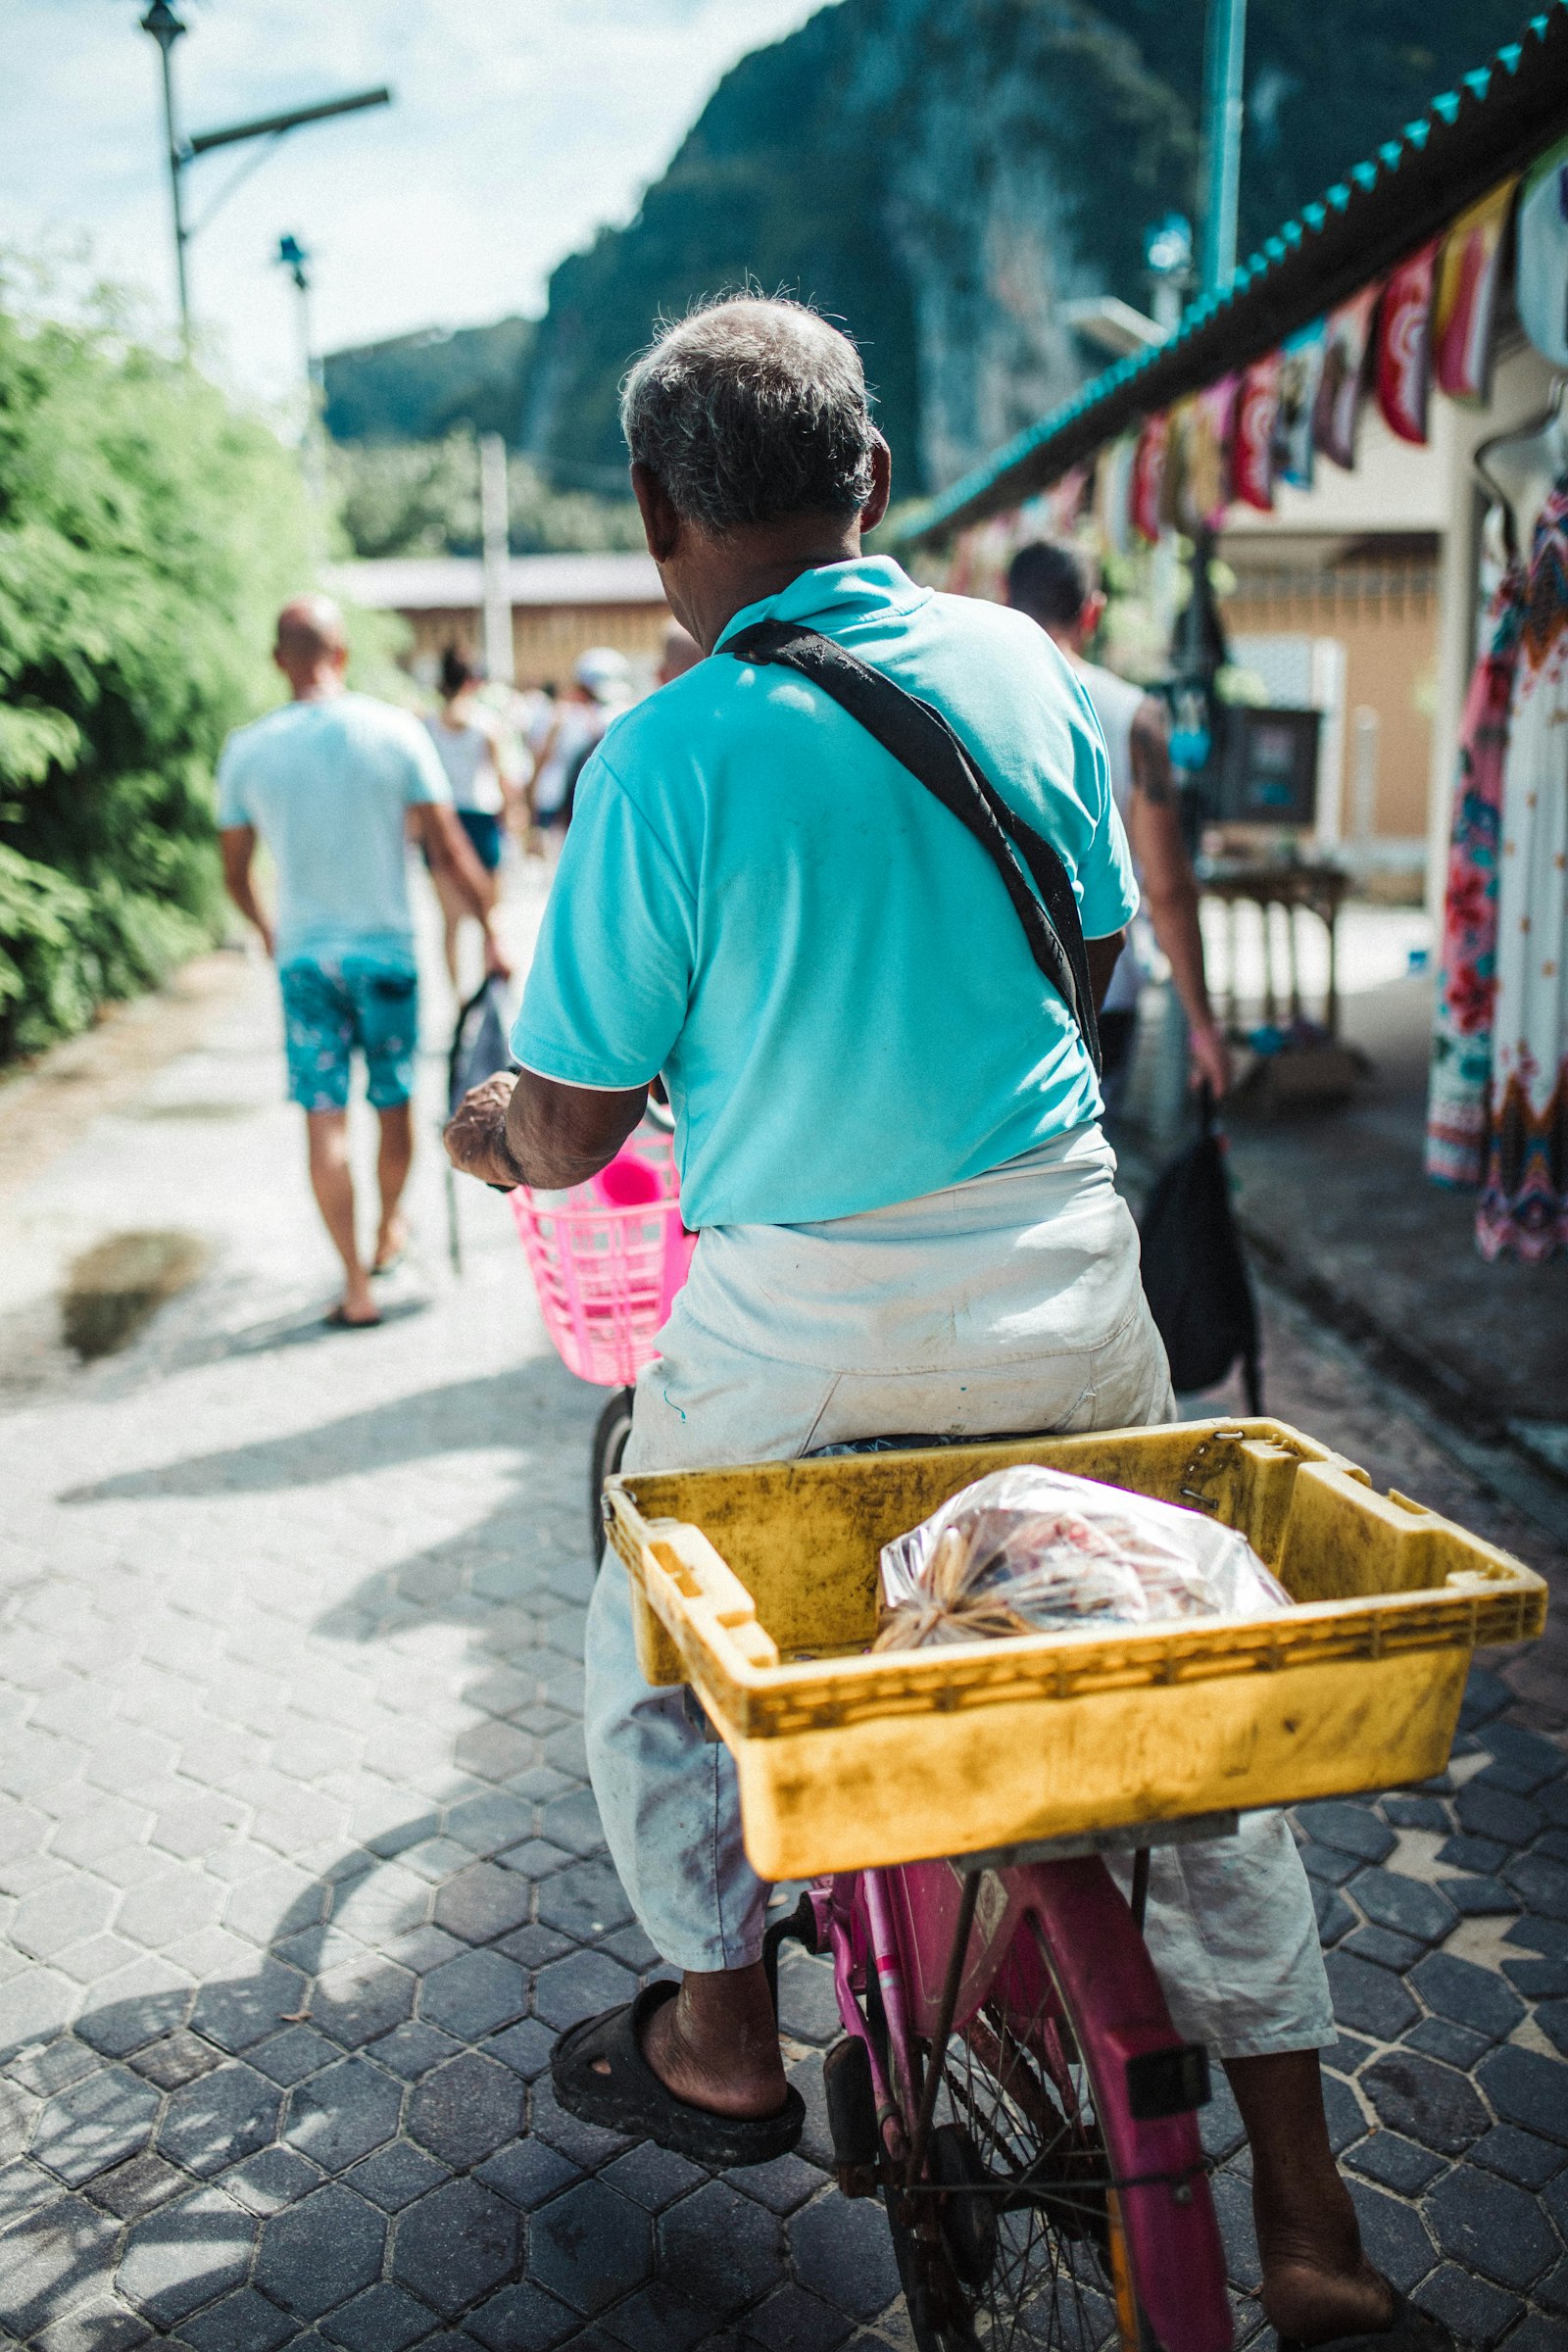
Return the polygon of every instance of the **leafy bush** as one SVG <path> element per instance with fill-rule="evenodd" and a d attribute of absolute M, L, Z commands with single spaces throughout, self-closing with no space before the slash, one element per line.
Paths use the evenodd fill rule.
<path fill-rule="evenodd" d="M 100 1003 L 156 982 L 176 958 L 214 935 L 220 890 L 213 830 L 212 772 L 225 733 L 277 698 L 267 656 L 276 605 L 313 576 L 308 516 L 297 463 L 262 422 L 237 413 L 208 381 L 105 325 L 68 326 L 0 311 L 0 1060 L 86 1024 Z"/>

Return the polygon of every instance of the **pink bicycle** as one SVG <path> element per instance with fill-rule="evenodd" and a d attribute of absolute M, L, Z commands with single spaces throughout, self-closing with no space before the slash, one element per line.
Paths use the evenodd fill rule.
<path fill-rule="evenodd" d="M 1017 2339 L 1073 2352 L 1113 2344 L 1132 2352 L 1223 2352 L 1233 2341 L 1223 2256 L 1195 2112 L 1209 2094 L 1206 2053 L 1176 2034 L 1140 1932 L 1150 1839 L 1225 1835 L 1233 1815 L 836 1877 L 817 1883 L 768 1937 L 768 1966 L 775 1984 L 779 1943 L 789 1937 L 831 1957 L 844 2037 L 830 2050 L 823 2075 L 838 2180 L 844 2194 L 882 2196 L 918 2352 L 949 2352 L 979 2342 L 1004 2352 Z M 1100 1851 L 1137 1846 L 1131 1906 L 1114 1884 Z"/>

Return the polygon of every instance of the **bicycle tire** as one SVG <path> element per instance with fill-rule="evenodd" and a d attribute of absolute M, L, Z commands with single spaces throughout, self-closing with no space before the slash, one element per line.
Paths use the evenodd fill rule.
<path fill-rule="evenodd" d="M 602 1563 L 606 1542 L 602 1502 L 605 1481 L 618 1470 L 630 1433 L 634 1391 L 628 1387 L 612 1393 L 598 1419 L 593 1442 L 589 1482 L 589 1508 L 592 1550 L 596 1568 Z"/>
<path fill-rule="evenodd" d="M 1157 2352 L 1160 2337 L 1137 2291 L 1136 2277 L 1152 2275 L 1156 2299 L 1170 2300 L 1162 2270 L 1192 2271 L 1197 2329 L 1180 2305 L 1167 2314 L 1175 2343 L 1208 2347 L 1231 2340 L 1222 2258 L 1206 2184 L 1185 2175 L 1201 2155 L 1190 2115 L 1160 2144 L 1165 2162 L 1176 2143 L 1182 2178 L 1159 2190 L 1136 2152 L 1122 2073 L 1110 2056 L 1129 1979 L 1123 1968 L 1120 1996 L 1105 1990 L 1104 1944 L 1085 1966 L 1085 1944 L 1138 1933 L 1100 1863 L 1032 1870 L 1028 1903 L 1008 1936 L 986 1996 L 948 2042 L 924 2184 L 888 2215 L 919 2352 L 954 2352 L 964 2344 L 1004 2352 L 1016 2342 L 1062 2352 Z M 1132 2004 L 1142 2023 L 1158 2019 L 1162 2004 L 1139 1937 L 1131 1983 L 1153 1996 Z M 927 2196 L 937 2208 L 944 2259 L 936 2261 L 929 2229 L 922 2251 L 908 2223 L 918 2201 Z M 1180 2218 L 1152 2224 L 1149 2198 L 1162 2194 Z M 995 2253 L 982 2278 L 987 2231 L 994 2232 Z M 1141 2252 L 1130 2245 L 1129 2200 Z"/>

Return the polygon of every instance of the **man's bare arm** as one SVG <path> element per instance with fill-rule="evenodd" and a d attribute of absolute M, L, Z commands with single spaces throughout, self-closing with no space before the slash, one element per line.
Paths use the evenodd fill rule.
<path fill-rule="evenodd" d="M 251 826 L 223 827 L 219 835 L 225 887 L 230 898 L 243 916 L 257 929 L 270 957 L 274 953 L 274 938 L 271 924 L 256 897 L 252 877 L 252 868 L 257 841 L 256 829 Z"/>
<path fill-rule="evenodd" d="M 1196 877 L 1181 827 L 1178 798 L 1170 760 L 1162 706 L 1148 697 L 1135 716 L 1131 739 L 1134 789 L 1129 829 L 1154 935 L 1171 965 L 1173 981 L 1188 1021 L 1193 1059 L 1217 1096 L 1227 1092 L 1232 1079 L 1228 1041 L 1213 1015 L 1207 992 Z"/>
<path fill-rule="evenodd" d="M 498 1074 L 466 1096 L 444 1136 L 452 1165 L 491 1185 L 565 1189 L 583 1182 L 609 1164 L 640 1120 L 647 1101 L 647 1087 L 612 1091 L 574 1087 L 526 1071 Z"/>
<path fill-rule="evenodd" d="M 1124 928 L 1111 935 L 1085 941 L 1086 955 L 1097 1012 L 1102 1007 L 1117 963 L 1125 944 L 1126 934 Z"/>
<path fill-rule="evenodd" d="M 492 928 L 490 882 L 454 809 L 444 803 L 416 803 L 412 813 L 433 872 L 449 877 L 485 935 L 486 971 L 505 978 L 511 970 L 495 940 Z"/>

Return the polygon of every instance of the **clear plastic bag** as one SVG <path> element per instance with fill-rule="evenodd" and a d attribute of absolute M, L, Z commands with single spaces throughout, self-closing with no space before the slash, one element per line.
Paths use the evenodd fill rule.
<path fill-rule="evenodd" d="M 959 1492 L 920 1526 L 882 1547 L 881 1571 L 884 1605 L 876 1648 L 889 1649 L 1050 1631 L 1092 1630 L 1103 1623 L 1151 1624 L 1163 1620 L 1265 1615 L 1291 1606 L 1290 1596 L 1241 1535 L 1194 1512 L 1065 1472 L 1025 1464 L 989 1474 Z"/>

